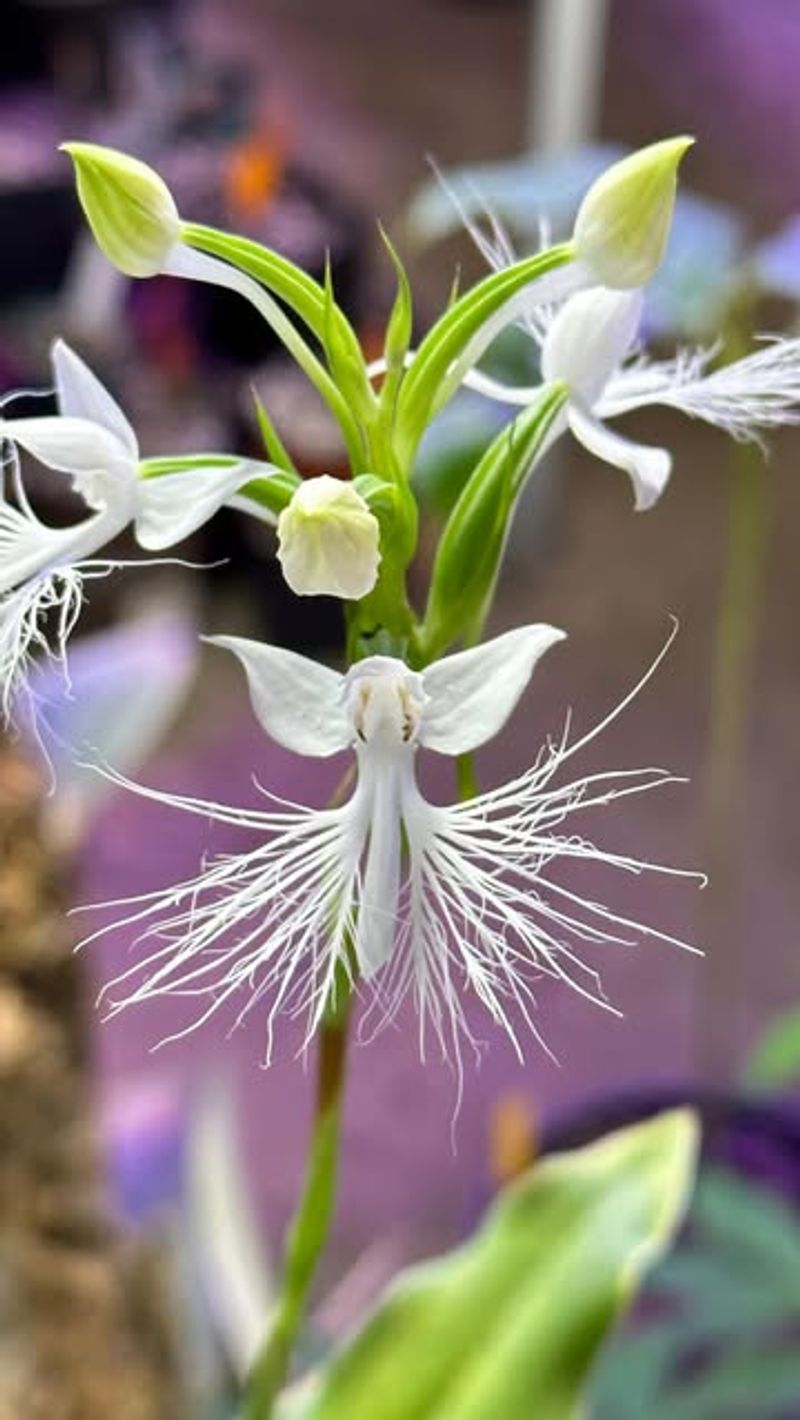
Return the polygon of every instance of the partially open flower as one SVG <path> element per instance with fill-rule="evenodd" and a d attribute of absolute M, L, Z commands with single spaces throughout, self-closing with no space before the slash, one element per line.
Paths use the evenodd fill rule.
<path fill-rule="evenodd" d="M 179 237 L 181 223 L 177 208 L 169 190 L 158 174 L 142 161 L 113 149 L 94 144 L 73 142 L 61 145 L 74 162 L 79 197 L 96 240 L 108 259 L 125 274 L 135 277 L 149 277 L 164 270 L 168 257 Z"/>
<path fill-rule="evenodd" d="M 352 600 L 366 596 L 375 586 L 380 559 L 380 530 L 378 521 L 359 492 L 351 484 L 327 475 L 321 475 L 302 482 L 278 520 L 279 558 L 287 583 L 297 595 L 330 595 Z"/>
<path fill-rule="evenodd" d="M 611 166 L 591 186 L 579 209 L 573 233 L 578 258 L 589 266 L 604 285 L 614 288 L 641 287 L 650 280 L 661 263 L 670 231 L 676 192 L 678 165 L 694 140 L 686 135 L 655 143 L 633 153 Z"/>

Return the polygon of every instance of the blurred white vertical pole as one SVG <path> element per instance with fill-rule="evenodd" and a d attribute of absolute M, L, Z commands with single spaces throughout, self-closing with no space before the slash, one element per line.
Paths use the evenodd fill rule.
<path fill-rule="evenodd" d="M 528 91 L 527 144 L 530 151 L 549 155 L 575 148 L 596 135 L 604 74 L 608 0 L 533 0 L 530 13 L 530 53 Z"/>

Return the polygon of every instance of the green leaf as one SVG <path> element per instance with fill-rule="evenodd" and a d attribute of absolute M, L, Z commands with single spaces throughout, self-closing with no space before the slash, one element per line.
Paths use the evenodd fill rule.
<path fill-rule="evenodd" d="M 325 297 L 324 288 L 301 268 L 276 252 L 252 240 L 199 224 L 183 223 L 181 230 L 182 240 L 189 246 L 226 260 L 252 276 L 286 303 L 321 341 L 323 336 Z"/>
<path fill-rule="evenodd" d="M 800 1366 L 793 1333 L 800 1310 L 800 1229 L 789 1205 L 765 1189 L 753 1185 L 721 1168 L 703 1169 L 682 1244 L 654 1273 L 647 1290 L 650 1306 L 643 1311 L 638 1329 L 619 1336 L 607 1350 L 594 1380 L 592 1420 L 704 1420 L 747 1420 L 756 1415 L 762 1420 L 782 1415 L 793 1381 L 795 1396 L 800 1393 Z"/>
<path fill-rule="evenodd" d="M 770 1347 L 745 1348 L 726 1358 L 724 1364 L 698 1378 L 687 1379 L 650 1413 L 654 1420 L 774 1420 L 794 1414 L 800 1390 L 800 1362 L 795 1354 L 787 1352 L 782 1355 Z M 636 1420 L 640 1420 L 642 1411 L 636 1413 Z M 616 1414 L 612 1420 L 622 1420 Z"/>
<path fill-rule="evenodd" d="M 357 342 L 353 345 L 347 323 L 343 326 L 338 318 L 342 314 L 335 300 L 332 272 L 328 256 L 325 268 L 323 342 L 330 369 L 338 388 L 346 397 L 362 424 L 367 425 L 376 414 L 377 402 L 367 372 L 363 354 Z"/>
<path fill-rule="evenodd" d="M 498 331 L 497 320 L 517 295 L 543 276 L 572 260 L 574 254 L 571 245 L 565 244 L 534 255 L 502 270 L 493 272 L 455 301 L 430 330 L 420 346 L 399 393 L 397 411 L 398 439 L 403 460 L 409 463 L 433 413 L 438 411 L 458 386 L 465 372 L 475 364 Z"/>
<path fill-rule="evenodd" d="M 745 1069 L 744 1084 L 756 1088 L 781 1088 L 800 1080 L 800 1007 L 795 1006 L 778 1018 L 758 1044 Z"/>
<path fill-rule="evenodd" d="M 183 472 L 187 474 L 187 497 L 190 496 L 191 482 L 189 476 L 194 469 L 213 467 L 233 467 L 247 463 L 252 466 L 255 475 L 239 489 L 239 495 L 265 508 L 273 515 L 279 514 L 288 503 L 301 481 L 298 475 L 290 470 L 276 465 L 265 464 L 261 465 L 255 460 L 229 455 L 181 455 L 150 458 L 141 461 L 139 467 L 140 476 L 147 479 Z M 258 468 L 263 467 L 263 476 L 257 473 Z"/>
<path fill-rule="evenodd" d="M 152 457 L 141 460 L 139 466 L 139 473 L 142 478 L 152 478 L 180 472 L 189 472 L 193 470 L 212 467 L 217 468 L 234 467 L 244 461 L 242 456 L 217 454 L 196 454 Z"/>
<path fill-rule="evenodd" d="M 588 1376 L 604 1338 L 633 1295 L 643 1272 L 668 1244 L 681 1218 L 692 1176 L 696 1142 L 696 1124 L 690 1112 L 679 1110 L 614 1134 L 583 1149 L 544 1160 L 498 1201 L 479 1235 L 451 1255 L 407 1273 L 396 1282 L 380 1311 L 323 1374 L 312 1420 L 352 1420 L 355 1416 L 374 1415 L 383 1420 L 501 1420 L 569 1420 L 579 1414 Z"/>

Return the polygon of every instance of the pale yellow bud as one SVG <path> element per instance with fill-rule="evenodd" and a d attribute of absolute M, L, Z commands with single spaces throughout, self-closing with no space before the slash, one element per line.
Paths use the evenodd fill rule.
<path fill-rule="evenodd" d="M 367 595 L 375 586 L 380 558 L 380 531 L 378 521 L 353 485 L 326 474 L 306 480 L 299 486 L 278 519 L 279 559 L 288 585 L 298 595 L 329 595 L 355 600 Z"/>
<path fill-rule="evenodd" d="M 163 269 L 167 256 L 180 234 L 181 222 L 176 205 L 167 186 L 156 172 L 140 160 L 112 149 L 88 143 L 64 143 L 61 148 L 70 155 L 75 165 L 78 195 L 95 238 L 105 254 L 116 267 L 129 276 L 145 277 L 157 274 Z"/>
<path fill-rule="evenodd" d="M 661 264 L 669 235 L 676 193 L 678 167 L 683 156 L 695 139 L 681 135 L 645 147 L 613 165 L 592 185 L 582 203 L 576 219 L 573 236 L 578 258 L 591 267 L 599 282 L 611 288 L 626 289 L 645 285 Z"/>

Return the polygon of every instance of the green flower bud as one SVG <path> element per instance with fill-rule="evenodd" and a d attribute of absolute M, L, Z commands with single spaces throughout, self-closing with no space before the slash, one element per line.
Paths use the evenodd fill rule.
<path fill-rule="evenodd" d="M 181 223 L 178 211 L 169 189 L 157 173 L 140 160 L 106 147 L 85 143 L 65 143 L 60 147 L 72 157 L 76 172 L 78 195 L 95 238 L 108 259 L 128 276 L 145 277 L 157 274 L 162 270 L 168 254 L 180 235 Z"/>
<path fill-rule="evenodd" d="M 691 137 L 681 136 L 647 146 L 613 165 L 592 185 L 582 203 L 576 219 L 573 236 L 578 257 L 592 268 L 601 283 L 609 287 L 625 289 L 644 285 L 650 280 L 662 261 L 670 230 L 677 184 L 677 170 L 682 157 L 695 140 Z"/>

